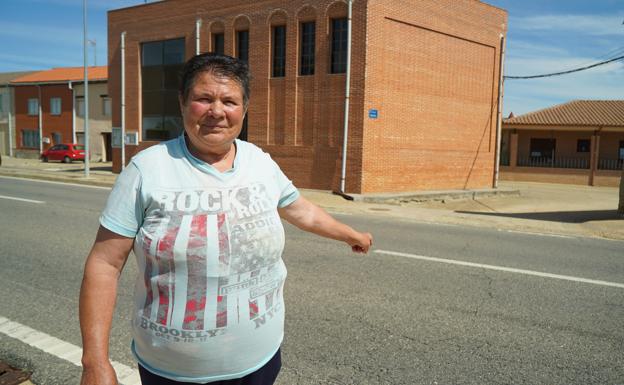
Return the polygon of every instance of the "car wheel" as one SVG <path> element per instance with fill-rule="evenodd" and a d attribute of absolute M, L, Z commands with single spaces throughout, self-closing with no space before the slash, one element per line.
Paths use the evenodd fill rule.
<path fill-rule="evenodd" d="M 63 163 L 71 163 L 71 161 L 72 161 L 70 157 L 66 156 L 63 159 Z"/>
<path fill-rule="evenodd" d="M 43 156 L 42 159 L 42 161 L 47 163 L 48 161 L 48 157 L 47 156 Z"/>

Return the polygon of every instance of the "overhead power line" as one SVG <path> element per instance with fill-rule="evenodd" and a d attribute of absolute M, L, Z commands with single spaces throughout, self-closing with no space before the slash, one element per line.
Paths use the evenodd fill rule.
<path fill-rule="evenodd" d="M 558 76 L 571 73 L 583 71 L 592 68 L 604 65 L 613 62 L 624 59 L 624 56 L 620 56 L 615 58 L 604 61 L 590 65 L 578 68 L 560 72 L 539 75 L 525 76 L 504 76 L 505 79 L 531 79 Z"/>

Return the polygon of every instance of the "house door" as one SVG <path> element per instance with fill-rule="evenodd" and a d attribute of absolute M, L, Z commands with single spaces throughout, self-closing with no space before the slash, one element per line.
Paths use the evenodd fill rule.
<path fill-rule="evenodd" d="M 112 160 L 112 134 L 110 133 L 102 133 L 104 144 L 104 152 L 102 161 L 109 162 Z"/>

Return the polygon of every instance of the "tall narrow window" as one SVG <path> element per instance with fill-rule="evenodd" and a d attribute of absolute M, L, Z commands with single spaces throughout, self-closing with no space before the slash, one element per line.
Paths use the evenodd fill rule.
<path fill-rule="evenodd" d="M 301 23 L 301 31 L 300 35 L 301 39 L 300 46 L 300 75 L 314 75 L 315 57 L 315 21 L 308 22 Z"/>
<path fill-rule="evenodd" d="M 222 33 L 216 33 L 212 35 L 213 39 L 212 43 L 213 51 L 214 53 L 223 54 L 224 54 L 224 34 Z"/>
<path fill-rule="evenodd" d="M 170 139 L 179 135 L 183 130 L 178 101 L 178 91 L 180 83 L 179 75 L 184 63 L 185 53 L 185 39 L 176 39 L 172 40 L 159 41 L 142 44 L 142 65 L 141 69 L 142 91 L 142 132 L 143 140 L 152 140 L 157 141 Z"/>
<path fill-rule="evenodd" d="M 39 106 L 38 99 L 34 98 L 30 98 L 29 100 L 28 98 L 28 115 L 38 115 L 39 113 Z"/>
<path fill-rule="evenodd" d="M 280 26 L 274 26 L 272 30 L 272 57 L 273 61 L 272 66 L 272 73 L 273 77 L 285 77 L 286 53 L 286 28 L 285 24 Z"/>
<path fill-rule="evenodd" d="M 331 63 L 330 67 L 331 73 L 346 73 L 347 51 L 347 40 L 348 36 L 347 25 L 347 18 L 331 19 Z"/>
<path fill-rule="evenodd" d="M 61 115 L 61 98 L 51 98 L 50 101 L 50 111 L 51 115 Z"/>
<path fill-rule="evenodd" d="M 624 160 L 624 140 L 623 140 L 619 142 L 618 159 L 620 160 Z"/>
<path fill-rule="evenodd" d="M 103 97 L 105 98 L 102 98 L 102 112 L 103 116 L 108 117 L 110 117 L 112 112 L 111 98 L 107 97 Z"/>
<path fill-rule="evenodd" d="M 236 31 L 236 53 L 238 58 L 244 61 L 248 62 L 249 58 L 249 31 L 247 30 Z"/>
<path fill-rule="evenodd" d="M 85 113 L 85 101 L 83 97 L 81 97 L 76 99 L 76 115 L 80 117 L 84 117 Z"/>

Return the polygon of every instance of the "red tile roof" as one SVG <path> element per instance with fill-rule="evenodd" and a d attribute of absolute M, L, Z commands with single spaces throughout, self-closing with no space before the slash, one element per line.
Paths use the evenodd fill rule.
<path fill-rule="evenodd" d="M 566 103 L 529 113 L 504 119 L 504 124 L 509 125 L 532 125 L 583 126 L 624 126 L 624 100 L 575 100 Z"/>
<path fill-rule="evenodd" d="M 11 81 L 11 84 L 30 83 L 52 83 L 74 81 L 80 81 L 84 80 L 84 67 L 62 67 L 43 71 L 35 72 L 15 79 Z M 88 81 L 107 80 L 108 76 L 108 67 L 106 66 L 88 67 Z"/>

